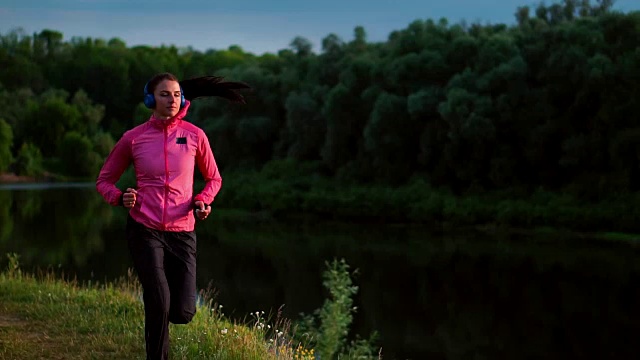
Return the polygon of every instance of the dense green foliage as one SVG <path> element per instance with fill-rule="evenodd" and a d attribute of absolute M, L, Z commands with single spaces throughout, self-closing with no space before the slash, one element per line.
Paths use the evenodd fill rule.
<path fill-rule="evenodd" d="M 11 150 L 13 139 L 13 133 L 11 128 L 4 120 L 0 118 L 0 172 L 6 171 L 13 160 Z"/>
<path fill-rule="evenodd" d="M 635 122 L 640 106 L 640 12 L 620 13 L 611 10 L 612 1 L 565 0 L 559 3 L 515 9 L 516 24 L 451 24 L 444 20 L 417 20 L 378 43 L 368 42 L 363 27 L 355 27 L 353 39 L 346 41 L 331 33 L 323 39 L 321 51 L 315 54 L 309 40 L 296 36 L 289 49 L 258 55 L 245 52 L 239 46 L 202 52 L 189 48 L 128 46 L 118 39 L 73 38 L 65 42 L 61 33 L 49 29 L 30 36 L 19 30 L 0 35 L 0 105 L 13 134 L 12 154 L 1 152 L 0 165 L 11 159 L 25 161 L 20 154 L 26 142 L 39 149 L 47 170 L 81 178 L 94 175 L 110 149 L 125 130 L 145 120 L 149 113 L 141 105 L 143 84 L 156 72 L 171 71 L 181 78 L 209 74 L 225 75 L 230 80 L 247 82 L 255 89 L 247 95 L 248 105 L 240 107 L 217 100 L 196 101 L 188 118 L 207 132 L 221 170 L 256 171 L 274 160 L 289 159 L 312 164 L 313 172 L 296 176 L 332 178 L 333 184 L 400 186 L 419 179 L 438 189 L 445 189 L 456 195 L 511 189 L 526 194 L 542 191 L 565 192 L 583 201 L 600 201 L 640 189 L 639 125 Z M 24 165 L 16 162 L 15 171 L 24 171 Z"/>

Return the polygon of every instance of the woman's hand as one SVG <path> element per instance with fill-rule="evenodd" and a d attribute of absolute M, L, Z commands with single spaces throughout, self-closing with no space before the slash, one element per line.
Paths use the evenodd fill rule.
<path fill-rule="evenodd" d="M 207 218 L 211 211 L 211 206 L 207 205 L 205 205 L 203 201 L 198 200 L 195 203 L 196 210 L 195 211 L 196 217 L 201 220 L 203 220 Z"/>
<path fill-rule="evenodd" d="M 131 188 L 127 188 L 126 192 L 123 195 L 123 206 L 126 208 L 130 209 L 134 207 L 135 206 L 136 198 L 137 191 L 135 189 Z"/>

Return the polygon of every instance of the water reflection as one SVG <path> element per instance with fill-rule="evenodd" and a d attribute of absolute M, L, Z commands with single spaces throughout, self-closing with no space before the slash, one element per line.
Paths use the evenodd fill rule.
<path fill-rule="evenodd" d="M 218 216 L 201 223 L 198 229 L 198 282 L 200 287 L 214 286 L 218 294 L 218 300 L 232 317 L 243 318 L 251 311 L 276 309 L 284 304 L 285 317 L 296 318 L 300 312 L 309 313 L 320 306 L 327 295 L 320 284 L 325 261 L 342 256 L 358 273 L 355 282 L 359 287 L 354 332 L 366 336 L 373 330 L 379 331 L 385 359 L 438 359 L 529 358 L 533 359 L 600 358 L 636 358 L 637 352 L 633 337 L 640 329 L 640 314 L 635 305 L 640 299 L 636 284 L 640 275 L 639 248 L 631 243 L 598 241 L 585 238 L 462 231 L 436 231 L 416 227 L 329 223 L 309 219 L 282 223 L 259 217 Z M 126 211 L 107 206 L 92 188 L 20 190 L 0 191 L 0 253 L 18 252 L 26 266 L 57 267 L 77 274 L 80 279 L 112 279 L 125 274 L 130 262 L 123 236 Z"/>
<path fill-rule="evenodd" d="M 63 188 L 59 189 L 21 190 L 0 191 L 0 195 L 3 199 L 0 213 L 7 214 L 0 216 L 2 230 L 1 245 L 19 252 L 25 264 L 42 265 L 68 264 L 80 267 L 85 266 L 90 256 L 103 252 L 103 240 L 100 231 L 110 226 L 113 215 L 112 209 L 104 206 L 91 190 L 86 189 Z"/>

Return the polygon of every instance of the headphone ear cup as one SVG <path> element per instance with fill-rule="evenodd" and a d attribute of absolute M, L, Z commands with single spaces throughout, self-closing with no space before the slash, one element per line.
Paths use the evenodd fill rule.
<path fill-rule="evenodd" d="M 156 103 L 153 94 L 149 94 L 147 89 L 148 85 L 148 83 L 146 83 L 144 89 L 144 95 L 143 102 L 147 108 L 151 109 L 155 108 Z"/>
<path fill-rule="evenodd" d="M 186 100 L 184 96 L 184 91 L 183 93 L 182 87 L 180 87 L 181 95 L 181 104 L 180 106 L 181 108 L 185 106 L 186 102 Z"/>
<path fill-rule="evenodd" d="M 146 107 L 150 109 L 156 108 L 155 107 L 155 100 L 153 95 L 151 94 L 146 94 L 144 97 L 143 101 Z"/>

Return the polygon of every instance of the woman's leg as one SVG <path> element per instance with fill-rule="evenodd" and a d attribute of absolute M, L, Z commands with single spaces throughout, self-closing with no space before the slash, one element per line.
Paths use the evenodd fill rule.
<path fill-rule="evenodd" d="M 189 232 L 170 232 L 165 233 L 166 236 L 167 250 L 165 254 L 165 272 L 171 295 L 171 299 L 169 317 L 170 322 L 176 324 L 186 324 L 190 322 L 195 314 L 196 310 L 196 298 L 197 294 L 196 283 L 196 238 L 195 231 Z"/>
<path fill-rule="evenodd" d="M 135 270 L 143 288 L 143 297 L 145 313 L 145 336 L 147 360 L 163 360 L 168 359 L 169 347 L 169 314 L 170 294 L 164 268 L 166 243 L 162 232 L 144 227 L 129 217 L 127 222 L 126 235 Z"/>

